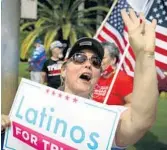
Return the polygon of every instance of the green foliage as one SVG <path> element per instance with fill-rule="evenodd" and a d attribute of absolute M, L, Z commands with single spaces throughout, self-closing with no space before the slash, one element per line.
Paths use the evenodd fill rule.
<path fill-rule="evenodd" d="M 22 59 L 26 58 L 29 50 L 31 46 L 36 38 L 41 36 L 44 37 L 44 45 L 46 49 L 47 52 L 48 50 L 50 45 L 53 40 L 57 39 L 61 39 L 69 41 L 71 46 L 79 37 L 85 36 L 92 37 L 95 33 L 95 29 L 91 26 L 94 25 L 99 24 L 102 22 L 98 22 L 96 18 L 90 18 L 89 16 L 96 13 L 99 10 L 107 13 L 109 9 L 106 7 L 100 6 L 92 7 L 87 9 L 79 10 L 78 9 L 81 3 L 85 2 L 85 0 L 63 0 L 65 1 L 59 0 L 47 0 L 48 5 L 42 3 L 38 3 L 39 8 L 38 12 L 38 16 L 39 16 L 37 21 L 28 22 L 21 25 L 20 29 L 22 34 L 22 32 L 24 32 L 29 27 L 33 25 L 34 29 L 26 36 L 22 43 L 21 48 L 21 52 L 20 56 Z"/>
<path fill-rule="evenodd" d="M 163 98 L 159 97 L 158 104 L 157 114 L 157 118 L 155 123 L 151 129 L 145 135 L 142 139 L 133 146 L 130 146 L 126 149 L 129 150 L 167 150 L 167 120 L 166 122 L 167 112 L 166 110 L 167 106 L 167 98 L 166 100 Z"/>
<path fill-rule="evenodd" d="M 20 62 L 19 65 L 19 84 L 22 77 L 23 78 L 30 79 L 30 73 L 31 72 L 27 71 L 28 66 L 28 62 Z"/>

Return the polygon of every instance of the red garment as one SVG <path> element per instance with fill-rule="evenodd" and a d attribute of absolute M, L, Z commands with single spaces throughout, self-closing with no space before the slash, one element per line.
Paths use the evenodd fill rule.
<path fill-rule="evenodd" d="M 166 93 L 167 91 L 167 76 L 165 74 L 165 78 L 161 79 L 158 75 L 158 86 L 159 92 L 165 91 Z"/>
<path fill-rule="evenodd" d="M 132 93 L 133 85 L 133 81 L 131 77 L 130 77 L 122 71 L 119 71 L 119 72 L 113 87 L 108 99 L 107 104 L 110 105 L 123 105 L 125 104 L 124 97 L 131 93 Z M 101 76 L 96 85 L 94 90 L 92 99 L 98 102 L 103 103 L 104 100 L 110 85 L 113 78 L 114 74 L 107 78 Z"/>

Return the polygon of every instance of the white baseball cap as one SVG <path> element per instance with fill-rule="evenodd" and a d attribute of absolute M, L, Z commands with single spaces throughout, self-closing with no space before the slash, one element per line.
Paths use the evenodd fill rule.
<path fill-rule="evenodd" d="M 58 48 L 62 49 L 63 48 L 63 44 L 59 41 L 55 41 L 53 42 L 52 42 L 50 46 L 50 50 L 55 49 L 53 48 Z"/>

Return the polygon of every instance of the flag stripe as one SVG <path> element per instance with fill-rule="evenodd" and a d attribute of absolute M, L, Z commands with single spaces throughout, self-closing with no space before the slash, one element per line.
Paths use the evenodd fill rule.
<path fill-rule="evenodd" d="M 112 27 L 109 23 L 106 23 L 104 27 L 104 29 L 105 29 L 109 32 L 105 32 L 108 33 L 110 36 L 110 33 L 116 34 L 115 35 L 118 39 L 120 43 L 122 48 L 126 47 L 125 46 L 125 44 L 121 36 L 116 29 Z"/>
<path fill-rule="evenodd" d="M 156 31 L 161 34 L 167 36 L 167 29 L 163 27 L 158 25 L 156 28 Z"/>
<path fill-rule="evenodd" d="M 166 50 L 167 52 L 167 42 L 163 41 L 160 39 L 156 39 L 156 45 L 159 47 L 163 48 L 165 52 Z"/>
<path fill-rule="evenodd" d="M 167 64 L 162 63 L 156 60 L 155 64 L 157 65 L 155 66 L 161 66 L 161 69 L 167 70 Z"/>
<path fill-rule="evenodd" d="M 128 42 L 127 43 L 128 39 L 128 34 L 125 30 L 124 32 L 124 36 L 123 39 L 126 46 Z M 130 53 L 133 59 L 134 60 L 135 60 L 135 56 L 133 51 L 131 47 L 129 49 L 129 53 Z"/>
<path fill-rule="evenodd" d="M 167 35 L 166 35 L 156 32 L 156 37 L 157 39 L 161 39 L 162 41 L 167 42 Z M 167 49 L 167 48 L 166 47 L 166 49 Z"/>
<path fill-rule="evenodd" d="M 97 38 L 100 42 L 105 42 L 106 40 L 99 34 Z"/>
<path fill-rule="evenodd" d="M 155 52 L 155 56 L 156 60 L 157 60 L 162 63 L 167 64 L 167 57 L 159 53 Z"/>
<path fill-rule="evenodd" d="M 104 25 L 103 32 L 105 33 L 110 37 L 105 40 L 107 41 L 111 41 L 109 40 L 110 38 L 115 41 L 116 45 L 118 46 L 121 53 L 122 55 L 124 51 L 123 49 L 126 48 L 121 46 L 124 45 L 119 42 L 124 40 L 121 39 L 118 39 L 116 35 L 114 34 L 115 32 L 115 30 L 114 27 L 112 31 L 114 31 L 114 32 L 109 32 L 111 31 L 106 28 L 105 27 Z M 127 57 L 125 57 L 125 61 L 130 70 L 133 70 L 133 66 L 130 61 L 131 60 L 127 59 Z"/>
<path fill-rule="evenodd" d="M 157 53 L 159 53 L 165 56 L 167 56 L 167 50 L 166 50 L 162 48 L 157 45 L 156 44 L 156 48 L 155 48 Z"/>

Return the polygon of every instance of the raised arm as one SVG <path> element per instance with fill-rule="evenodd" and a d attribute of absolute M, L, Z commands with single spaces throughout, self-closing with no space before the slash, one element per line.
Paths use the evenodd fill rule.
<path fill-rule="evenodd" d="M 130 108 L 122 114 L 120 122 L 117 130 L 116 137 L 116 142 L 118 146 L 125 146 L 136 143 L 149 129 L 153 124 L 155 120 L 156 116 L 156 111 L 158 96 L 157 80 L 155 62 L 154 54 L 155 44 L 155 32 L 156 22 L 154 19 L 151 24 L 146 24 L 144 17 L 141 14 L 140 18 L 137 18 L 133 10 L 130 10 L 129 16 L 123 9 L 122 16 L 125 24 L 128 28 L 129 38 L 130 43 L 136 56 L 136 63 L 135 70 L 134 85 L 132 95 L 132 102 Z M 142 19 L 142 23 L 140 23 L 140 19 Z"/>

